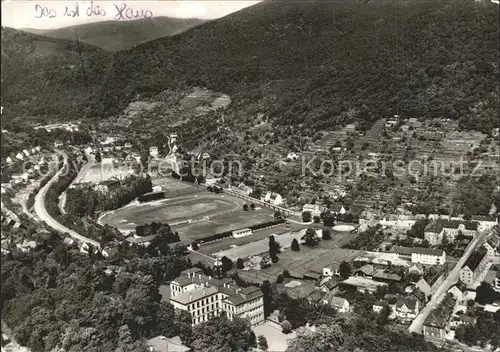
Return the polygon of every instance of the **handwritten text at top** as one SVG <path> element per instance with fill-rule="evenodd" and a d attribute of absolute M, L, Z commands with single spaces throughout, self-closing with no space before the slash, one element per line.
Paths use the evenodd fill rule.
<path fill-rule="evenodd" d="M 57 10 L 53 8 L 36 4 L 34 8 L 35 12 L 35 18 L 54 18 L 58 16 L 73 17 L 79 17 L 83 16 L 92 17 L 97 17 L 112 16 L 116 20 L 128 20 L 145 18 L 149 18 L 153 17 L 153 13 L 149 10 L 137 9 L 125 3 L 113 3 L 113 9 L 112 13 L 108 13 L 103 6 L 99 6 L 92 1 L 89 6 L 81 7 L 77 1 L 74 6 L 65 6 L 63 10 Z"/>

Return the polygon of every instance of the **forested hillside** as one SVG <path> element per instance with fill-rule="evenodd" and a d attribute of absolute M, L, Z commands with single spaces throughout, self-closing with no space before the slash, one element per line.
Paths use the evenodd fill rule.
<path fill-rule="evenodd" d="M 120 68 L 141 91 L 157 92 L 174 81 L 182 81 L 229 93 L 234 99 L 235 105 L 247 104 L 252 99 L 259 99 L 259 108 L 284 124 L 306 123 L 317 128 L 330 128 L 352 117 L 371 121 L 394 113 L 410 117 L 442 116 L 461 120 L 463 126 L 489 132 L 496 121 L 498 109 L 498 5 L 467 0 L 375 2 L 331 1 L 272 1 L 262 3 L 221 19 L 200 26 L 178 36 L 157 40 L 120 54 L 129 69 Z"/>
<path fill-rule="evenodd" d="M 68 119 L 82 117 L 93 113 L 87 109 L 93 108 L 95 102 L 99 101 L 100 85 L 109 66 L 112 62 L 110 56 L 102 50 L 85 44 L 67 40 L 57 40 L 2 27 L 1 71 L 2 83 L 1 99 L 4 110 L 2 116 L 3 121 L 13 118 L 29 117 L 62 118 Z"/>
<path fill-rule="evenodd" d="M 53 53 L 34 61 L 31 53 L 40 41 L 25 34 L 10 35 L 16 38 L 4 44 L 4 29 L 2 33 L 2 46 L 18 54 L 2 64 L 2 72 L 11 70 L 7 89 L 1 93 L 4 108 L 13 107 L 15 112 L 34 115 L 47 114 L 61 115 L 63 110 L 75 117 L 83 117 L 89 109 L 83 108 L 91 98 L 98 109 L 91 112 L 97 116 L 117 114 L 137 92 L 152 96 L 167 88 L 185 84 L 201 86 L 231 94 L 233 110 L 264 112 L 279 124 L 305 124 L 316 129 L 326 129 L 354 120 L 371 121 L 396 114 L 408 117 L 447 117 L 460 120 L 463 127 L 489 132 L 497 122 L 499 69 L 498 64 L 498 4 L 468 0 L 396 1 L 321 1 L 272 1 L 264 2 L 218 20 L 209 22 L 176 36 L 156 40 L 116 54 L 112 59 L 96 50 L 85 47 L 83 56 L 88 80 L 83 73 L 75 45 L 57 41 Z M 114 66 L 108 77 L 105 72 L 110 63 Z M 86 96 L 87 82 L 94 97 Z M 20 46 L 23 52 L 13 49 Z M 67 69 L 70 63 L 76 68 Z"/>

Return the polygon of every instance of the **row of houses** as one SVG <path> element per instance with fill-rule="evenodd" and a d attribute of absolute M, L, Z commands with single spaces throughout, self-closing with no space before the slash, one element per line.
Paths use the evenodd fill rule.
<path fill-rule="evenodd" d="M 474 237 L 480 231 L 488 231 L 498 224 L 498 218 L 485 216 L 472 216 L 471 220 L 449 219 L 435 219 L 424 229 L 424 238 L 432 245 L 436 245 L 441 243 L 444 237 L 446 237 L 448 241 L 453 242 L 459 234 L 469 237 Z"/>
<path fill-rule="evenodd" d="M 41 148 L 42 147 L 38 146 L 36 147 L 29 149 L 31 150 L 25 149 L 17 153 L 12 157 L 8 156 L 5 160 L 7 164 L 11 164 L 14 163 L 15 159 L 23 161 L 32 155 L 36 155 L 37 154 L 41 151 Z"/>

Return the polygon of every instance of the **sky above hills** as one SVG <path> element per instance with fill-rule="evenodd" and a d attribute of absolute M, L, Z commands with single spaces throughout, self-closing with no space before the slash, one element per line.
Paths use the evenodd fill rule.
<path fill-rule="evenodd" d="M 127 10 L 122 10 L 130 8 L 137 10 L 141 13 L 148 11 L 153 14 L 153 18 L 161 16 L 180 18 L 216 19 L 260 2 L 255 0 L 251 1 L 224 0 L 220 1 L 203 0 L 199 1 L 174 0 L 138 1 L 70 1 L 64 0 L 48 1 L 4 0 L 2 4 L 2 26 L 18 28 L 52 29 L 101 21 L 118 20 L 128 20 L 122 16 Z M 72 17 L 65 15 L 66 6 L 72 13 L 77 3 L 79 7 L 79 16 Z M 91 6 L 99 16 L 87 11 Z"/>

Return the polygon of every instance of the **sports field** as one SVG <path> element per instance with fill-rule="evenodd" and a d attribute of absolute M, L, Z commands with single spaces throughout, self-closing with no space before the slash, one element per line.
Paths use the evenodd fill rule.
<path fill-rule="evenodd" d="M 216 194 L 204 191 L 193 193 L 158 201 L 130 205 L 105 215 L 100 219 L 101 223 L 117 227 L 120 231 L 127 232 L 134 230 L 136 226 L 154 222 L 171 224 L 173 230 L 191 241 L 203 238 L 217 233 L 249 226 L 259 223 L 273 220 L 273 212 L 267 209 L 260 209 L 253 211 L 243 211 L 244 200 L 225 194 Z"/>

